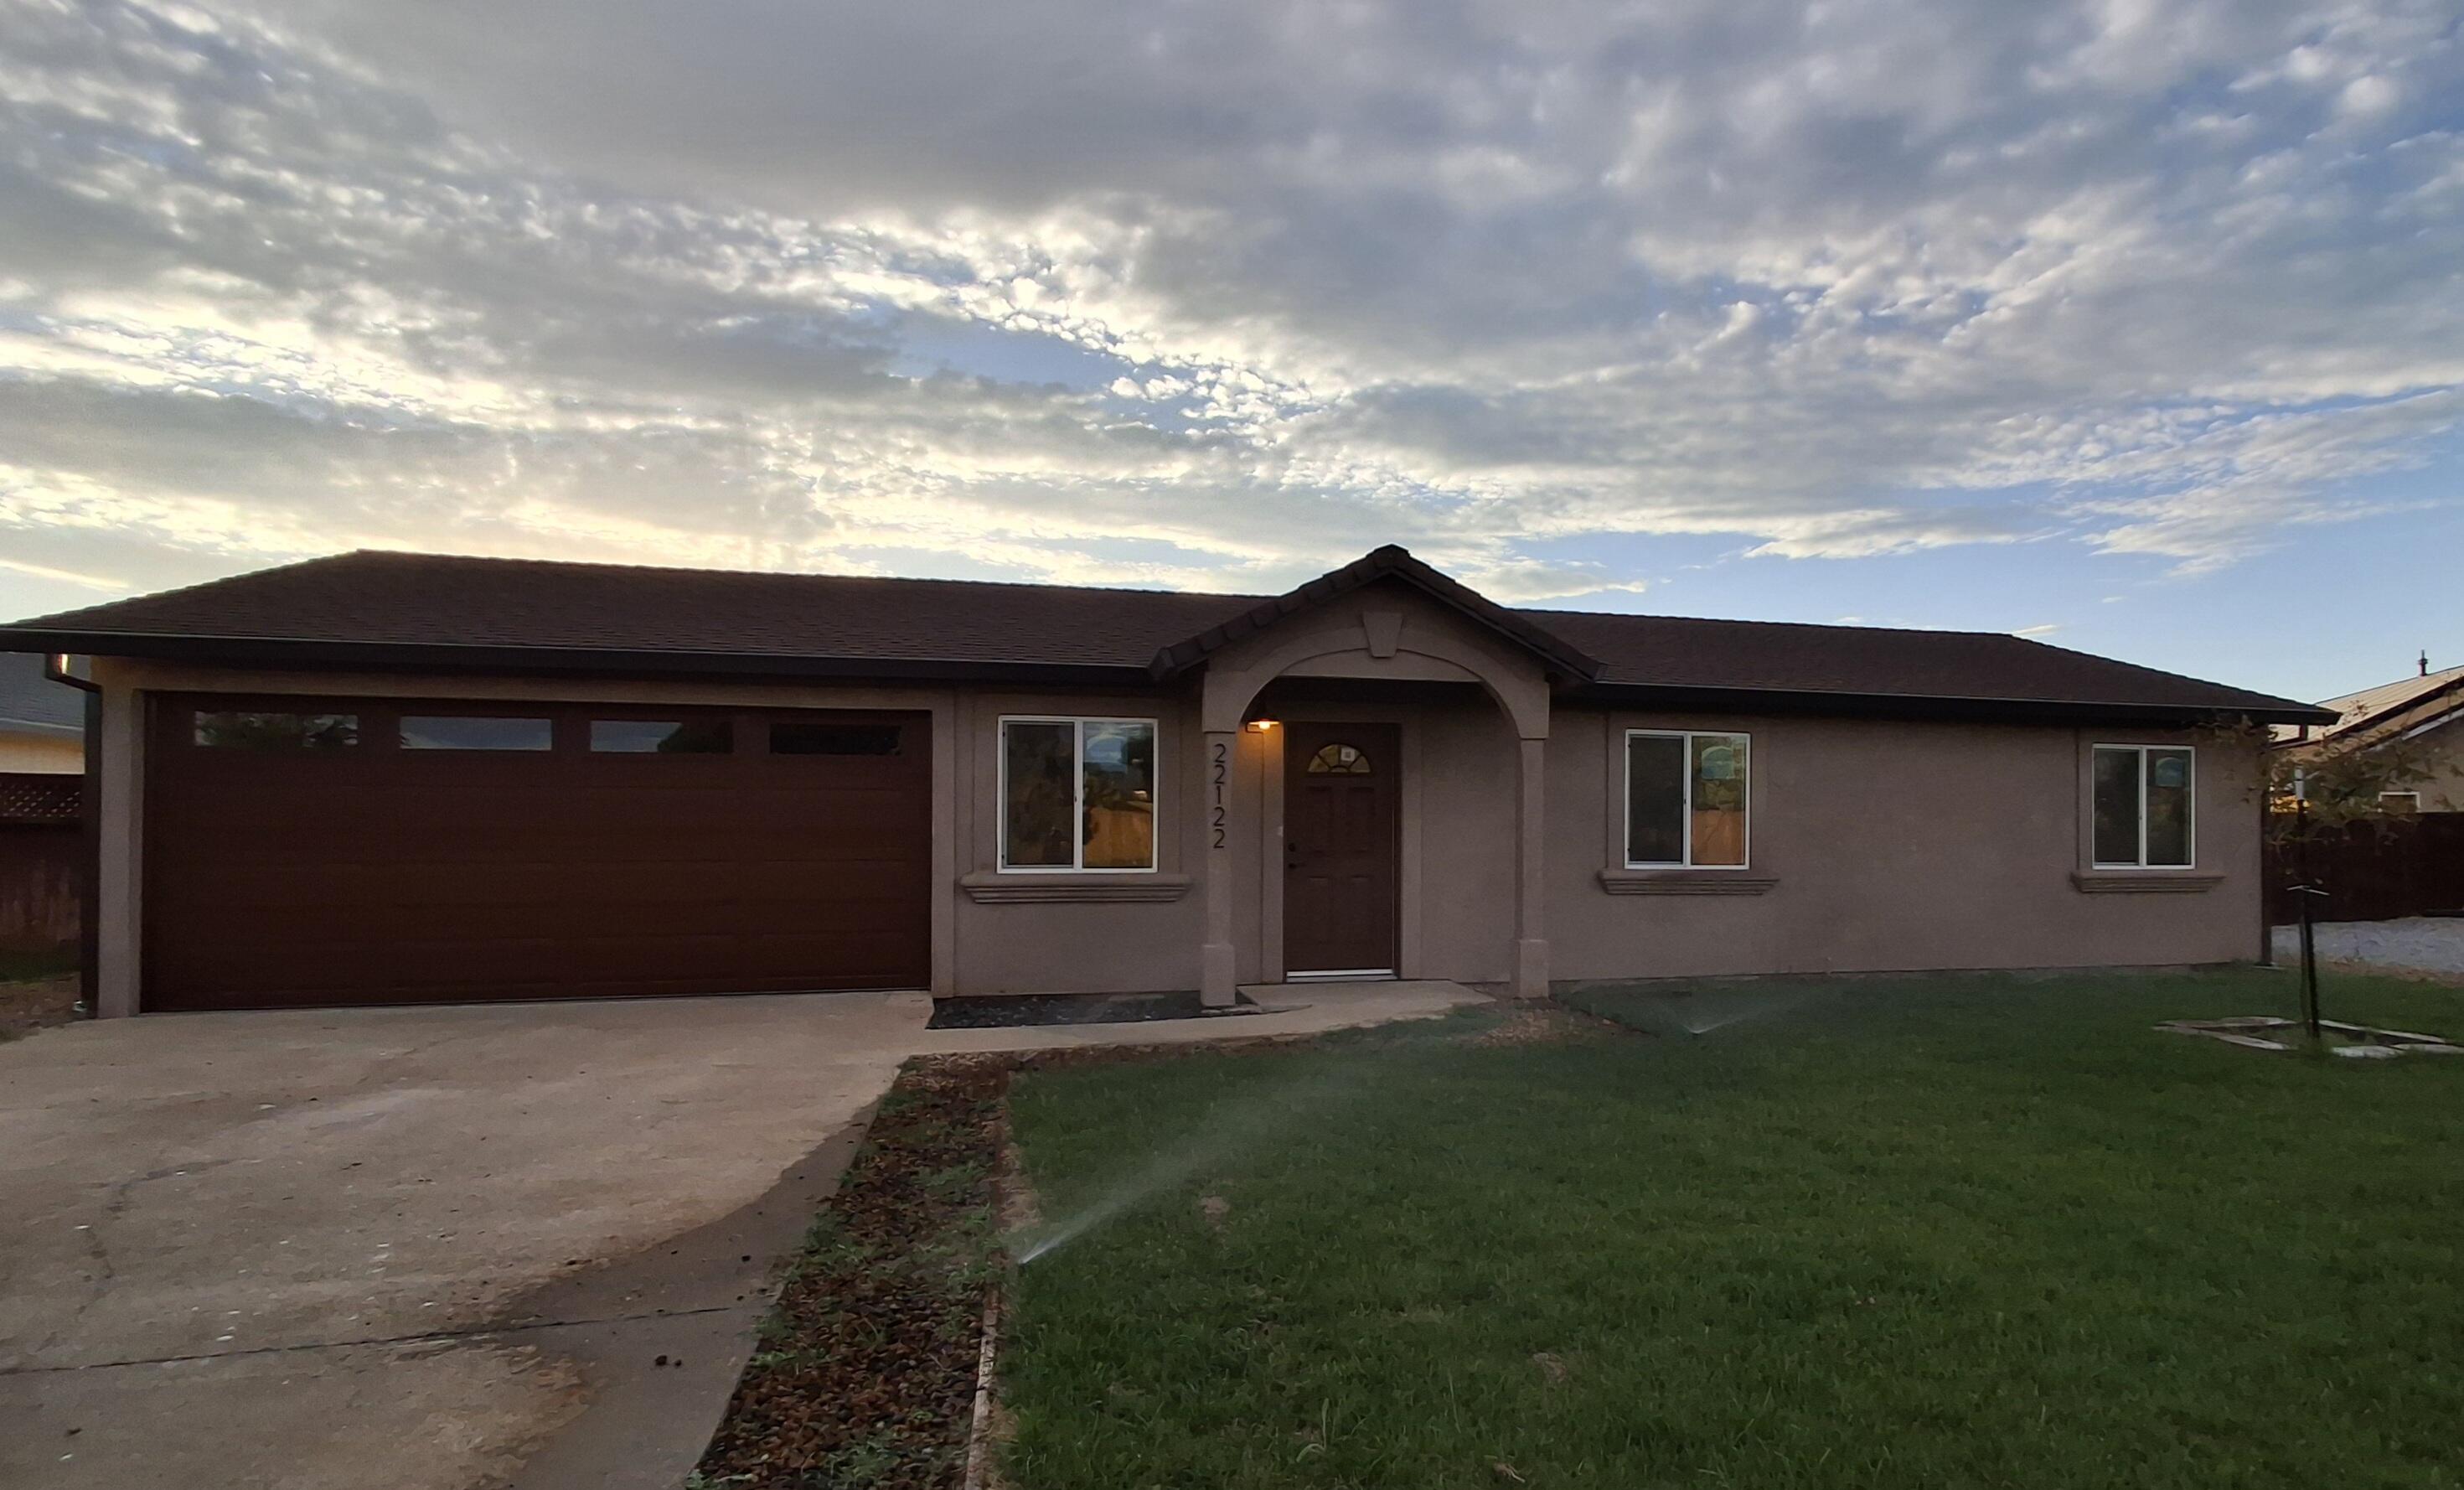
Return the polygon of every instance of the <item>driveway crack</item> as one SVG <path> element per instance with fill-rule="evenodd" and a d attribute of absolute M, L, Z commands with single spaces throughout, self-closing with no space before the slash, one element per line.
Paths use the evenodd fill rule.
<path fill-rule="evenodd" d="M 172 1365 L 345 1348 L 480 1341 L 557 1329 L 693 1318 L 733 1313 L 759 1314 L 766 1303 L 732 1303 L 673 1310 L 657 1310 L 576 1319 L 544 1320 L 523 1323 L 475 1326 L 470 1328 L 251 1347 L 231 1350 L 56 1365 L 0 1368 L 0 1378 L 55 1374 L 142 1366 Z"/>
<path fill-rule="evenodd" d="M 236 1162 L 228 1158 L 167 1166 L 113 1182 L 107 1190 L 99 1216 L 84 1228 L 84 1242 L 94 1269 L 85 1298 L 46 1336 L 36 1349 L 37 1354 L 55 1347 L 109 1291 L 117 1276 L 106 1234 L 122 1217 L 138 1187 L 165 1178 L 195 1173 Z M 10 1369 L 0 1368 L 0 1374 L 11 1374 Z"/>

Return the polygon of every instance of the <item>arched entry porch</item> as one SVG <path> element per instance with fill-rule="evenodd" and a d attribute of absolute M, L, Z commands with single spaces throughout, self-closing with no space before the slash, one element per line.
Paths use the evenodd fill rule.
<path fill-rule="evenodd" d="M 1551 695 L 1547 668 L 1450 610 L 1400 587 L 1369 587 L 1280 620 L 1209 656 L 1200 691 L 1207 837 L 1201 989 L 1208 1004 L 1229 1006 L 1244 968 L 1264 982 L 1309 970 L 1502 979 L 1519 998 L 1546 995 L 1549 950 L 1543 920 L 1543 783 Z M 1358 921 L 1376 912 L 1360 886 L 1375 878 L 1375 845 L 1392 812 L 1394 926 L 1391 962 L 1368 961 L 1378 942 Z"/>

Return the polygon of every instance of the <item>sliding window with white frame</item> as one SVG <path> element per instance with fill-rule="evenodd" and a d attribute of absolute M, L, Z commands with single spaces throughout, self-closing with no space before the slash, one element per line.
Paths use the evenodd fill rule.
<path fill-rule="evenodd" d="M 1625 733 L 1625 864 L 1630 868 L 1742 869 L 1749 864 L 1750 836 L 1750 740 L 1744 732 L 1629 730 Z"/>
<path fill-rule="evenodd" d="M 1011 716 L 999 720 L 1000 869 L 1012 873 L 1153 872 L 1156 866 L 1156 722 L 1151 719 Z"/>
<path fill-rule="evenodd" d="M 2093 747 L 2092 865 L 2101 869 L 2189 869 L 2195 864 L 2195 758 L 2192 746 L 2099 744 Z"/>

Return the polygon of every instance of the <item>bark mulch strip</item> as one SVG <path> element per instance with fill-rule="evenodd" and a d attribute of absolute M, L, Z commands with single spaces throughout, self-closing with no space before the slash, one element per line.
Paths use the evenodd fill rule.
<path fill-rule="evenodd" d="M 1002 1144 L 1001 1112 L 1010 1065 L 1005 1059 L 953 1057 L 910 1065 L 884 1099 L 865 1144 L 795 1260 L 693 1485 L 774 1490 L 861 1487 L 865 1490 L 941 1490 L 958 1485 L 964 1471 L 985 1301 L 999 1269 L 993 1186 Z"/>

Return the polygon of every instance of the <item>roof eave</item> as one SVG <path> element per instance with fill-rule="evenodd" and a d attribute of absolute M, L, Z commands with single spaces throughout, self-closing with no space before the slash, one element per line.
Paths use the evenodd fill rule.
<path fill-rule="evenodd" d="M 937 681 L 975 679 L 1101 686 L 1150 685 L 1147 670 L 1134 665 L 948 658 L 887 658 L 660 649 L 379 642 L 0 628 L 0 650 L 40 650 L 135 659 L 257 668 L 361 669 L 420 673 L 575 674 L 681 677 L 707 676 Z"/>
<path fill-rule="evenodd" d="M 1684 709 L 1725 708 L 1779 713 L 1879 718 L 1941 719 L 2037 723 L 2093 723 L 2195 725 L 2245 721 L 2257 724 L 2317 723 L 2328 714 L 2313 706 L 2279 700 L 2229 703 L 2112 701 L 1719 686 L 1618 683 L 1592 683 L 1567 692 L 1570 701 Z"/>

